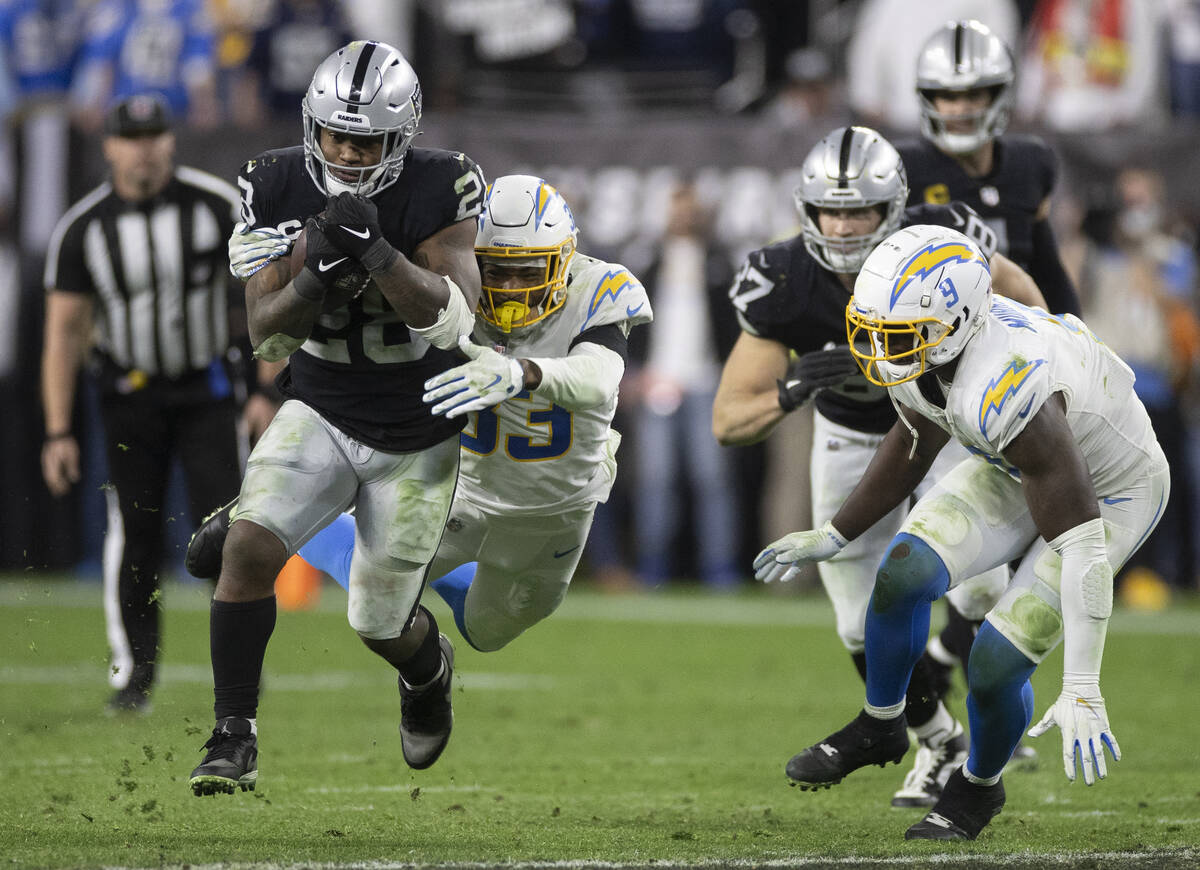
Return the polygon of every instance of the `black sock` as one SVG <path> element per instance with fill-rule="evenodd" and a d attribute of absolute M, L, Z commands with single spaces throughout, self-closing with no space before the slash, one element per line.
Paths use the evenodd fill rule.
<path fill-rule="evenodd" d="M 259 686 L 265 650 L 276 622 L 276 600 L 273 595 L 267 598 L 248 602 L 212 601 L 210 612 L 210 650 L 214 680 L 214 711 L 217 719 L 228 717 L 256 718 Z"/>
<path fill-rule="evenodd" d="M 859 652 L 857 653 L 852 653 L 851 656 L 857 671 L 862 680 L 866 683 L 867 671 L 867 665 L 865 652 Z"/>
<path fill-rule="evenodd" d="M 439 629 L 434 617 L 424 606 L 419 606 L 418 610 L 424 613 L 427 620 L 428 629 L 425 637 L 415 652 L 397 668 L 405 682 L 412 687 L 420 687 L 432 682 L 438 675 L 442 661 L 439 640 Z"/>
<path fill-rule="evenodd" d="M 935 678 L 928 653 L 926 651 L 913 668 L 906 697 L 905 711 L 909 724 L 914 727 L 918 727 L 929 721 L 936 713 L 939 701 L 943 694 L 940 681 Z"/>
<path fill-rule="evenodd" d="M 981 621 L 970 620 L 957 611 L 953 605 L 947 602 L 947 624 L 939 634 L 939 638 L 945 649 L 958 658 L 964 669 L 969 658 L 970 649 L 974 639 L 981 625 Z"/>

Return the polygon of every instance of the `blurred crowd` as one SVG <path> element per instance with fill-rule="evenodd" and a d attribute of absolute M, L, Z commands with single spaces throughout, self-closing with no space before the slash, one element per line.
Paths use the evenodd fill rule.
<path fill-rule="evenodd" d="M 1135 566 L 1176 587 L 1195 587 L 1200 515 L 1192 503 L 1200 460 L 1200 300 L 1197 293 L 1197 197 L 1130 145 L 1200 126 L 1200 0 L 628 0 L 3 0 L 0 4 L 0 160 L 12 169 L 0 173 L 0 394 L 18 413 L 3 443 L 0 568 L 62 568 L 94 558 L 104 517 L 84 503 L 52 504 L 30 459 L 41 440 L 34 362 L 40 353 L 40 264 L 51 229 L 73 199 L 98 181 L 85 158 L 114 99 L 151 90 L 167 97 L 183 137 L 218 134 L 235 142 L 243 160 L 268 147 L 299 142 L 299 103 L 317 62 L 351 38 L 383 39 L 406 51 L 422 82 L 427 116 L 487 122 L 498 115 L 538 116 L 543 130 L 565 115 L 612 117 L 632 132 L 640 118 L 738 118 L 758 131 L 806 131 L 808 143 L 845 121 L 871 124 L 890 136 L 918 131 L 915 59 L 925 37 L 950 18 L 977 17 L 1013 46 L 1018 68 L 1016 127 L 1048 135 L 1095 135 L 1096 149 L 1121 141 L 1123 170 L 1102 178 L 1075 172 L 1065 159 L 1053 215 L 1063 256 L 1081 293 L 1085 321 L 1137 371 L 1137 386 L 1174 465 L 1173 509 Z M 652 586 L 686 575 L 723 590 L 745 581 L 750 559 L 764 541 L 805 524 L 807 428 L 802 415 L 764 446 L 726 450 L 713 443 L 707 420 L 722 360 L 737 332 L 725 298 L 733 271 L 748 250 L 796 230 L 788 172 L 743 165 L 736 154 L 712 169 L 675 170 L 669 153 L 653 164 L 595 170 L 542 152 L 531 167 L 482 166 L 488 176 L 525 169 L 545 172 L 575 207 L 590 254 L 623 262 L 644 280 L 659 315 L 634 353 L 616 425 L 627 436 L 617 493 L 596 521 L 586 560 L 591 575 L 611 586 Z M 647 218 L 630 221 L 628 203 L 637 198 Z M 469 150 L 467 143 L 440 140 L 432 145 Z"/>

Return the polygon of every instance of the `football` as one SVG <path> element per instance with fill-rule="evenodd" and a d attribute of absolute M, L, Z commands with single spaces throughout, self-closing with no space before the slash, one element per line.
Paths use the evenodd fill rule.
<path fill-rule="evenodd" d="M 328 290 L 322 308 L 323 312 L 327 313 L 342 307 L 362 293 L 370 282 L 369 273 L 360 264 L 354 263 L 352 268 L 342 270 L 333 287 Z M 294 278 L 304 268 L 307 255 L 307 247 L 306 228 L 302 228 L 300 234 L 294 241 L 289 260 L 291 277 Z"/>

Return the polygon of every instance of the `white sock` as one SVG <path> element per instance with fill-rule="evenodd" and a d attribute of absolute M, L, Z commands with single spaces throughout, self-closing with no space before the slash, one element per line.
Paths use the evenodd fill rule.
<path fill-rule="evenodd" d="M 962 770 L 966 779 L 974 784 L 984 786 L 992 786 L 998 783 L 1001 778 L 1000 774 L 986 778 L 979 777 L 973 774 L 969 771 L 964 763 Z"/>
<path fill-rule="evenodd" d="M 963 732 L 962 726 L 948 711 L 944 704 L 939 702 L 934 715 L 929 721 L 919 726 L 910 726 L 920 740 L 933 748 L 941 747 L 949 740 L 959 735 Z"/>
<path fill-rule="evenodd" d="M 882 720 L 892 720 L 898 718 L 904 711 L 906 704 L 906 700 L 902 698 L 898 704 L 882 707 L 877 707 L 868 703 L 863 706 L 866 713 L 874 718 Z"/>

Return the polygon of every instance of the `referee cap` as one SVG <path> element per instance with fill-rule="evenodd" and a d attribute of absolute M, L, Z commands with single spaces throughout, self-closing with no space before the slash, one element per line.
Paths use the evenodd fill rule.
<path fill-rule="evenodd" d="M 138 94 L 121 99 L 111 107 L 105 119 L 104 128 L 105 135 L 131 138 L 156 135 L 166 132 L 171 129 L 172 121 L 170 108 L 162 97 L 155 94 Z"/>

